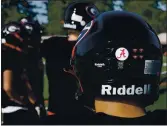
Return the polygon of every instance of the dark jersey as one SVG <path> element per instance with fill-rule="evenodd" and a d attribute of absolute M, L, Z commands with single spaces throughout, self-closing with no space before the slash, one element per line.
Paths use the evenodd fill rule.
<path fill-rule="evenodd" d="M 43 64 L 42 59 L 40 55 L 39 48 L 31 47 L 29 48 L 28 49 L 28 55 L 26 57 L 27 61 L 26 59 L 26 72 L 29 79 L 29 81 L 33 90 L 34 94 L 38 100 L 41 104 L 44 104 L 43 93 Z"/>
<path fill-rule="evenodd" d="M 23 54 L 19 52 L 18 52 L 15 50 L 7 48 L 3 48 L 2 46 L 2 69 L 1 73 L 2 81 L 1 80 L 2 84 L 2 86 L 3 88 L 3 72 L 6 70 L 11 70 L 13 74 L 12 81 L 12 85 L 14 90 L 21 96 L 25 96 L 26 94 L 26 88 L 24 82 L 22 78 L 22 76 L 24 65 L 22 57 L 24 56 L 22 56 Z M 11 104 L 11 103 L 8 98 L 8 97 L 3 89 L 4 88 L 0 89 L 2 90 L 2 107 L 4 107 Z"/>
<path fill-rule="evenodd" d="M 75 108 L 76 103 L 75 98 L 75 93 L 77 89 L 75 78 L 71 75 L 63 70 L 64 68 L 68 68 L 70 64 L 70 60 L 72 49 L 75 43 L 72 43 L 68 42 L 67 37 L 53 37 L 44 41 L 41 45 L 41 52 L 42 56 L 46 59 L 46 71 L 49 82 L 49 111 L 51 111 L 57 113 L 57 114 L 60 113 L 60 114 L 65 113 L 69 110 L 69 111 L 73 111 Z"/>
<path fill-rule="evenodd" d="M 64 68 L 68 66 L 70 62 L 70 60 L 72 49 L 75 43 L 71 44 L 73 43 L 68 42 L 67 37 L 52 37 L 46 40 L 44 40 L 44 41 L 41 45 L 41 50 L 42 56 L 46 58 L 46 63 L 50 64 L 50 66 L 54 66 L 54 67 L 57 71 L 59 71 L 57 70 L 62 71 L 62 68 Z"/>
<path fill-rule="evenodd" d="M 103 113 L 93 113 L 86 116 L 87 115 L 76 116 L 60 117 L 52 116 L 48 116 L 44 123 L 45 124 L 50 124 L 69 125 L 69 124 L 72 125 L 78 124 L 79 125 L 163 125 L 167 124 L 167 111 L 163 110 L 157 110 L 153 112 L 148 112 L 147 115 L 141 117 L 133 118 L 123 118 L 114 116 L 110 116 Z"/>

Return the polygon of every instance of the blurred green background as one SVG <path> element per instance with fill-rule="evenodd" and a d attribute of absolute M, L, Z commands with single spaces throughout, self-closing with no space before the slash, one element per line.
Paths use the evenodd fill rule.
<path fill-rule="evenodd" d="M 123 9 L 127 11 L 135 12 L 135 13 L 139 14 L 155 29 L 157 33 L 165 32 L 166 30 L 166 22 L 167 16 L 166 11 L 160 10 L 162 9 L 157 9 L 157 2 L 160 1 L 162 2 L 160 3 L 166 3 L 167 1 L 165 0 L 121 0 L 124 1 L 124 4 L 122 8 Z M 63 18 L 64 10 L 67 6 L 70 3 L 74 1 L 74 0 L 49 0 L 48 5 L 48 19 L 49 23 L 45 25 L 44 24 L 45 31 L 45 35 L 62 34 L 66 33 L 63 31 L 62 26 L 60 23 L 60 22 Z M 18 2 L 21 1 L 26 1 L 24 0 L 2 0 L 1 15 L 2 25 L 10 21 L 16 21 L 22 17 L 27 15 L 18 13 L 17 6 Z M 102 12 L 112 10 L 113 10 L 113 0 L 75 0 L 76 1 L 88 1 L 93 3 L 97 6 L 101 13 Z"/>

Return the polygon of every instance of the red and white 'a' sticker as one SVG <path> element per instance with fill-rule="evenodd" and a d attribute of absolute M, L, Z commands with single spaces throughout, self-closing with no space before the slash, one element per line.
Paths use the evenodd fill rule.
<path fill-rule="evenodd" d="M 115 53 L 116 58 L 121 61 L 123 61 L 125 60 L 129 57 L 129 53 L 127 49 L 123 47 L 119 48 L 118 48 Z"/>

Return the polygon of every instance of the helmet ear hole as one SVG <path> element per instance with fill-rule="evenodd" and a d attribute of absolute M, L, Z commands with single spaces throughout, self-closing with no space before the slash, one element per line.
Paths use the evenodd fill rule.
<path fill-rule="evenodd" d="M 99 11 L 97 10 L 98 9 L 93 6 L 87 6 L 85 10 L 86 10 L 87 13 L 90 17 L 95 18 L 99 13 Z"/>

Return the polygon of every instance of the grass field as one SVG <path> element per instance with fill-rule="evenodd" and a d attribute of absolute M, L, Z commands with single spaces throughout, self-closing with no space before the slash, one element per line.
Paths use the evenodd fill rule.
<path fill-rule="evenodd" d="M 161 89 L 161 93 L 159 98 L 158 101 L 155 102 L 155 104 L 148 107 L 147 108 L 148 110 L 161 109 L 167 109 L 167 87 L 165 86 L 161 86 L 160 89 Z M 44 99 L 47 100 L 48 100 L 49 95 L 48 92 L 48 80 L 46 74 L 44 76 Z M 167 70 L 167 57 L 163 57 L 163 62 L 162 73 L 164 74 L 161 74 L 161 79 L 165 77 L 167 77 L 167 72 L 166 74 Z M 47 104 L 46 105 L 47 107 Z"/>

